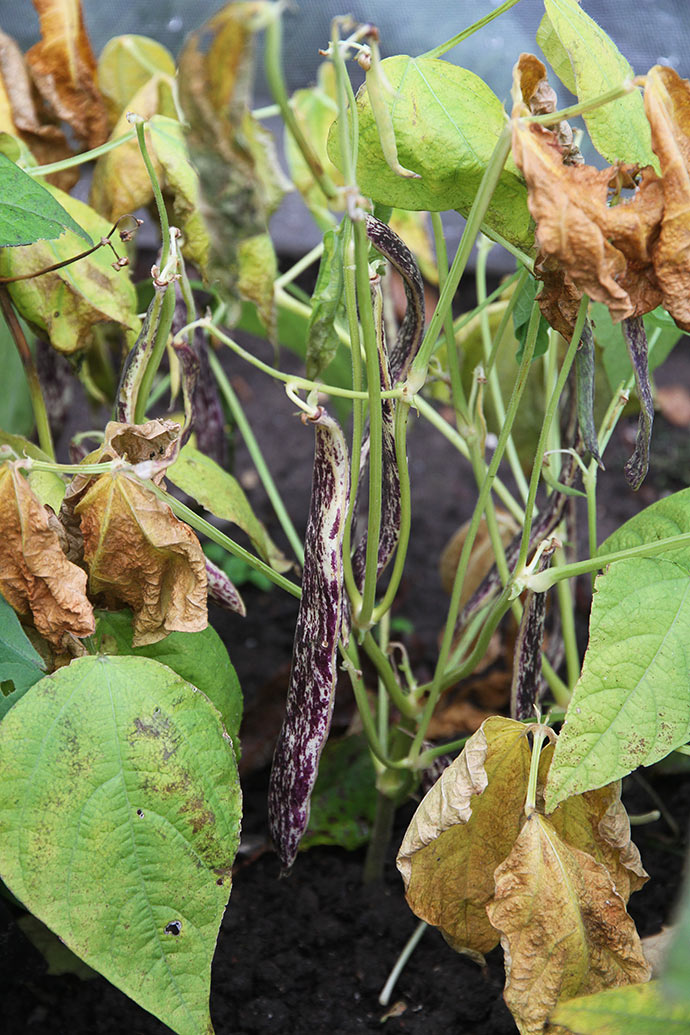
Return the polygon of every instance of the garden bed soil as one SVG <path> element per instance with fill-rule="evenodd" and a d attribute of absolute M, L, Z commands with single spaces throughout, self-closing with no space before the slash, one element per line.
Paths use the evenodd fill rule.
<path fill-rule="evenodd" d="M 276 590 L 267 593 L 245 584 L 247 619 L 216 611 L 212 617 L 223 636 L 241 678 L 246 698 L 243 771 L 245 806 L 242 847 L 213 966 L 211 1009 L 217 1035 L 342 1035 L 367 1032 L 473 1035 L 509 1035 L 517 1030 L 502 1000 L 503 967 L 500 947 L 489 955 L 485 969 L 451 951 L 436 930 L 427 930 L 399 980 L 387 1009 L 379 1005 L 378 996 L 396 957 L 418 924 L 405 902 L 393 858 L 416 803 L 400 808 L 383 884 L 361 886 L 363 849 L 349 853 L 337 848 L 315 848 L 300 854 L 290 877 L 278 880 L 279 865 L 268 845 L 266 810 L 267 768 L 282 712 L 296 612 L 295 601 Z M 471 473 L 441 437 L 416 419 L 409 438 L 414 516 L 411 550 L 397 614 L 410 624 L 406 642 L 420 680 L 431 675 L 446 601 L 435 567 L 439 552 L 452 533 L 470 515 L 473 499 Z M 14 908 L 2 903 L 0 910 L 0 965 L 4 974 L 0 1029 L 6 1035 L 162 1035 L 169 1030 L 102 979 L 47 975 L 44 960 L 21 934 Z M 690 775 L 668 775 L 656 768 L 644 774 L 679 828 L 674 834 L 665 818 L 632 831 L 652 880 L 631 899 L 630 908 L 642 936 L 655 933 L 668 920 L 679 888 L 690 802 Z M 231 374 L 300 532 L 306 520 L 313 441 L 279 388 L 232 362 Z M 600 539 L 649 501 L 690 483 L 688 431 L 657 419 L 651 473 L 638 498 L 624 484 L 621 468 L 630 450 L 631 422 L 624 422 L 607 456 L 607 471 L 601 478 Z M 656 803 L 634 776 L 625 782 L 626 799 L 632 812 L 648 812 Z M 688 360 L 675 360 L 658 382 L 690 383 Z M 250 464 L 243 448 L 238 446 L 234 469 L 251 487 Z M 259 515 L 276 531 L 260 490 L 249 490 Z M 350 720 L 350 702 L 344 694 L 335 713 L 340 728 Z M 581 590 L 581 632 L 586 638 L 588 593 L 586 579 Z"/>

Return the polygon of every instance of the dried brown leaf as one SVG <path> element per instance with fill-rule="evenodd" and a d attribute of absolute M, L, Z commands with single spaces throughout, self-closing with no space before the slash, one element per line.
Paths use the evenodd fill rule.
<path fill-rule="evenodd" d="M 644 96 L 646 113 L 651 127 L 653 149 L 659 159 L 663 179 L 664 209 L 660 235 L 654 249 L 655 272 L 663 292 L 663 305 L 685 331 L 690 330 L 690 81 L 683 79 L 670 67 L 657 65 L 651 69 L 647 76 Z"/>
<path fill-rule="evenodd" d="M 487 919 L 486 908 L 494 893 L 493 871 L 512 849 L 524 819 L 523 809 L 530 763 L 530 749 L 524 724 L 493 715 L 468 741 L 462 753 L 445 771 L 420 804 L 407 831 L 398 855 L 397 864 L 405 883 L 407 900 L 416 915 L 439 928 L 452 947 L 486 953 L 498 943 L 498 935 Z"/>
<path fill-rule="evenodd" d="M 39 16 L 42 39 L 28 51 L 26 57 L 38 89 L 60 118 L 70 124 L 79 138 L 90 148 L 98 146 L 108 138 L 108 126 L 106 108 L 96 84 L 96 63 L 84 24 L 80 0 L 32 0 Z"/>
<path fill-rule="evenodd" d="M 649 980 L 650 972 L 633 923 L 607 869 L 588 854 L 563 842 L 549 820 L 535 812 L 527 819 L 508 858 L 495 870 L 495 900 L 486 908 L 490 921 L 501 933 L 507 978 L 504 996 L 522 1035 L 541 1035 L 551 1012 L 560 1001 L 604 989 Z"/>
<path fill-rule="evenodd" d="M 34 495 L 27 481 L 11 463 L 5 463 L 0 469 L 0 524 L 3 536 L 3 548 L 0 552 L 0 592 L 21 617 L 32 616 L 37 631 L 56 647 L 61 647 L 66 633 L 82 638 L 94 632 L 95 627 L 92 607 L 86 596 L 86 574 L 64 556 L 56 530 L 50 527 L 48 512 Z"/>
<path fill-rule="evenodd" d="M 513 154 L 528 183 L 530 211 L 537 224 L 536 237 L 543 256 L 560 267 L 577 290 L 608 306 L 614 321 L 644 314 L 659 305 L 662 296 L 654 274 L 652 251 L 657 236 L 664 203 L 661 180 L 649 166 L 638 175 L 634 165 L 599 170 L 587 165 L 567 166 L 563 164 L 564 154 L 553 132 L 538 125 L 528 125 L 516 118 L 513 124 Z M 617 194 L 632 182 L 638 183 L 632 199 L 610 205 L 611 191 Z"/>
<path fill-rule="evenodd" d="M 61 129 L 51 121 L 37 100 L 37 96 L 23 56 L 16 42 L 9 36 L 0 31 L 0 130 L 18 137 L 27 145 L 39 164 L 45 164 L 70 157 L 73 153 Z M 79 177 L 79 169 L 69 169 L 45 178 L 51 183 L 66 191 L 70 190 Z"/>
<path fill-rule="evenodd" d="M 89 587 L 92 594 L 102 594 L 107 606 L 129 605 L 133 613 L 134 646 L 157 642 L 173 631 L 199 631 L 207 626 L 207 579 L 204 553 L 191 528 L 175 517 L 169 507 L 132 477 L 122 472 L 113 471 L 100 476 L 87 491 L 75 508 L 80 520 L 84 546 L 84 558 L 89 570 Z"/>
<path fill-rule="evenodd" d="M 545 65 L 533 54 L 522 53 L 513 71 L 515 89 L 532 115 L 550 114 L 556 111 L 558 105 L 556 93 L 549 84 Z M 557 141 L 563 152 L 563 162 L 567 165 L 583 163 L 583 159 L 574 139 L 572 129 L 567 121 L 563 120 L 555 128 Z"/>

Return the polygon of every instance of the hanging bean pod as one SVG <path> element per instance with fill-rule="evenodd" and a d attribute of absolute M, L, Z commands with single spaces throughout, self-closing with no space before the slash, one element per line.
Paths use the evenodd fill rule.
<path fill-rule="evenodd" d="M 337 674 L 337 645 L 344 630 L 343 573 L 342 539 L 349 499 L 350 481 L 348 451 L 340 426 L 320 407 L 314 416 L 306 419 L 314 425 L 316 438 L 310 510 L 306 533 L 302 593 L 296 628 L 285 716 L 274 754 L 269 790 L 269 826 L 282 866 L 282 873 L 287 873 L 294 862 L 302 836 L 308 825 L 311 795 L 318 771 L 319 758 L 329 732 Z"/>

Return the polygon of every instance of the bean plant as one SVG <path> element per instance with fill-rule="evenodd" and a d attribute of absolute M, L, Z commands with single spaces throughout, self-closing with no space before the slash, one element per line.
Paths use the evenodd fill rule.
<path fill-rule="evenodd" d="M 241 678 L 208 618 L 207 598 L 241 614 L 246 606 L 222 559 L 226 554 L 300 601 L 285 716 L 273 759 L 268 802 L 270 831 L 284 876 L 299 865 L 340 670 L 350 679 L 375 783 L 376 805 L 362 879 L 380 880 L 398 806 L 428 786 L 397 853 L 405 894 L 421 923 L 395 974 L 429 923 L 478 963 L 500 942 L 506 961 L 505 999 L 521 1032 L 648 1032 L 690 1024 L 687 972 L 690 909 L 682 909 L 662 973 L 654 978 L 626 904 L 647 879 L 620 796 L 622 778 L 675 752 L 690 754 L 690 672 L 687 656 L 690 489 L 665 496 L 600 542 L 596 482 L 623 410 L 638 414 L 637 437 L 624 474 L 634 491 L 648 475 L 654 404 L 650 374 L 690 326 L 690 84 L 661 64 L 640 77 L 576 0 L 547 0 L 535 40 L 545 57 L 515 53 L 511 112 L 479 77 L 443 55 L 517 3 L 507 1 L 426 54 L 383 56 L 376 26 L 334 19 L 316 85 L 288 96 L 282 68 L 283 5 L 265 0 L 232 2 L 188 38 L 177 61 L 155 40 L 123 34 L 94 57 L 83 23 L 54 0 L 35 0 L 43 37 L 25 56 L 4 36 L 15 71 L 0 93 L 0 303 L 5 320 L 0 480 L 3 544 L 0 553 L 0 874 L 6 891 L 87 963 L 180 1035 L 208 1033 L 210 967 L 240 837 Z M 423 681 L 391 638 L 391 616 L 405 571 L 412 517 L 406 436 L 412 421 L 427 421 L 458 453 L 447 480 L 463 483 L 475 506 L 447 565 L 450 596 L 432 677 Z M 270 443 L 262 450 L 220 359 L 229 352 L 285 386 L 285 425 L 299 415 L 315 446 L 306 536 L 299 537 L 271 475 Z M 492 714 L 468 738 L 434 744 L 427 735 L 445 695 L 480 667 L 496 634 L 511 621 L 517 629 L 509 714 Z M 298 189 L 321 232 L 320 244 L 280 274 L 267 223 L 287 190 Z M 88 397 L 110 413 L 104 425 L 79 430 L 58 463 L 53 442 L 57 373 L 66 360 Z M 246 443 L 289 552 L 279 550 L 226 464 L 227 417 Z M 149 277 L 136 274 L 138 213 L 147 207 L 160 229 L 160 251 Z M 585 659 L 575 638 L 574 579 L 595 580 Z M 274 105 L 252 107 L 253 52 L 260 34 Z M 501 249 L 515 269 L 490 293 L 485 272 L 490 249 Z M 274 364 L 262 362 L 238 338 L 256 330 L 276 347 Z M 284 122 L 285 170 L 262 120 L 278 113 Z M 449 256 L 443 212 L 466 218 L 459 246 Z M 463 277 L 475 284 L 478 304 L 463 314 L 453 304 Z M 69 193 L 87 162 L 93 170 L 88 204 Z M 283 371 L 279 344 L 302 357 L 303 374 Z M 558 109 L 556 79 L 576 97 L 571 108 Z M 315 288 L 306 296 L 295 280 L 312 266 Z M 585 543 L 572 522 L 576 498 L 586 521 Z M 432 313 L 425 307 L 425 281 L 439 285 Z M 395 312 L 392 279 L 404 288 L 405 305 Z M 155 416 L 169 396 L 176 415 Z"/>

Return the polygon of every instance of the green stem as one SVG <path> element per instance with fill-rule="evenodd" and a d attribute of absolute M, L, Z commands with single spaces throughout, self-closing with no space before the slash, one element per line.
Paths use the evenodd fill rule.
<path fill-rule="evenodd" d="M 546 726 L 538 726 L 532 733 L 533 740 L 529 776 L 524 809 L 525 815 L 530 816 L 536 809 L 536 797 L 540 758 L 542 746 L 548 734 Z"/>
<path fill-rule="evenodd" d="M 377 329 L 373 311 L 368 263 L 369 245 L 364 223 L 358 220 L 353 222 L 355 250 L 355 275 L 357 298 L 365 357 L 369 406 L 369 492 L 365 570 L 361 604 L 358 612 L 354 617 L 358 627 L 365 629 L 370 627 L 375 600 L 382 507 L 382 430 L 381 389 Z M 382 318 L 380 311 L 377 318 Z"/>
<path fill-rule="evenodd" d="M 585 294 L 581 302 L 572 337 L 555 386 L 548 403 L 538 441 L 525 509 L 525 519 L 519 556 L 515 571 L 519 572 L 524 568 L 529 549 L 532 518 L 535 511 L 536 496 L 541 475 L 544 454 L 551 426 L 575 356 L 586 317 L 589 300 Z"/>
<path fill-rule="evenodd" d="M 413 759 L 418 756 L 430 720 L 444 686 L 446 666 L 452 647 L 463 585 L 476 535 L 505 450 L 527 381 L 536 341 L 539 312 L 535 307 L 529 323 L 523 354 L 517 377 L 509 403 L 504 424 L 500 432 L 496 448 L 491 459 L 466 535 L 455 576 L 450 603 L 437 663 L 422 717 L 410 754 Z M 495 628 L 510 604 L 508 590 L 504 589 L 485 624 L 475 649 L 463 669 L 473 661 L 480 647 L 488 647 L 487 631 Z"/>
<path fill-rule="evenodd" d="M 490 373 L 494 366 L 499 349 L 503 341 L 504 336 L 512 317 L 522 288 L 524 284 L 530 276 L 529 271 L 523 267 L 517 272 L 516 276 L 517 282 L 514 291 L 508 300 L 505 310 L 503 314 L 493 342 L 492 347 L 486 362 L 486 372 Z M 487 302 L 491 295 L 484 301 Z"/>
<path fill-rule="evenodd" d="M 428 401 L 418 394 L 414 400 L 414 405 L 420 415 L 436 428 L 458 451 L 465 459 L 470 460 L 470 451 L 468 445 L 462 437 L 434 408 Z M 494 490 L 505 506 L 521 526 L 524 519 L 524 510 L 497 476 L 494 483 Z"/>
<path fill-rule="evenodd" d="M 170 253 L 170 230 L 167 212 L 156 172 L 150 157 L 145 138 L 146 123 L 138 118 L 135 125 L 140 152 L 149 176 L 158 213 L 161 235 L 161 253 L 160 266 L 161 270 L 165 269 Z"/>
<path fill-rule="evenodd" d="M 87 163 L 134 139 L 137 131 L 131 130 L 115 140 L 110 140 L 95 148 L 69 158 L 39 166 L 30 166 L 24 169 L 27 174 L 36 177 L 46 176 Z"/>
<path fill-rule="evenodd" d="M 457 317 L 454 321 L 453 326 L 455 336 L 465 326 L 477 317 L 479 313 L 504 295 L 516 281 L 520 281 L 509 301 L 509 305 L 514 295 L 518 292 L 524 280 L 530 274 L 522 267 L 512 274 L 506 279 L 492 292 L 491 292 L 481 304 L 476 306 L 471 310 Z"/>
<path fill-rule="evenodd" d="M 302 317 L 307 320 L 311 317 L 312 310 L 310 305 L 289 294 L 284 289 L 278 288 L 275 291 L 275 299 L 278 307 Z M 334 329 L 340 341 L 349 348 L 350 346 L 350 339 L 346 331 L 338 323 L 334 323 Z M 293 289 L 294 285 L 287 285 Z"/>
<path fill-rule="evenodd" d="M 471 424 L 469 412 L 462 383 L 459 359 L 455 338 L 455 328 L 453 321 L 451 308 L 446 313 L 443 326 L 451 388 L 451 393 L 456 416 L 456 424 L 459 428 L 462 422 L 466 425 Z M 448 261 L 446 245 L 440 213 L 431 212 L 431 219 L 435 245 L 440 290 L 442 291 L 448 277 Z"/>
<path fill-rule="evenodd" d="M 562 581 L 557 584 L 557 593 L 561 617 L 561 630 L 564 647 L 568 682 L 571 689 L 575 686 L 580 674 L 581 665 L 577 642 L 572 592 L 570 587 L 566 581 Z M 564 552 L 561 547 L 555 551 L 553 568 L 562 568 L 566 565 Z"/>
<path fill-rule="evenodd" d="M 136 397 L 134 412 L 134 424 L 140 424 L 145 421 L 149 398 L 154 378 L 159 366 L 169 338 L 175 309 L 175 291 L 174 284 L 170 283 L 164 288 L 157 288 L 151 313 L 150 326 L 155 329 L 155 336 L 153 348 L 148 362 L 142 374 Z"/>
<path fill-rule="evenodd" d="M 375 666 L 378 674 L 395 706 L 404 717 L 415 718 L 419 710 L 414 700 L 403 692 L 398 684 L 388 658 L 376 641 L 369 629 L 364 636 L 362 645 L 368 656 Z"/>
<path fill-rule="evenodd" d="M 680 534 L 611 553 L 604 553 L 576 562 L 529 575 L 524 581 L 525 587 L 537 592 L 544 592 L 562 580 L 576 577 L 580 575 L 598 571 L 617 561 L 653 557 L 678 547 L 686 545 L 690 540 L 690 532 Z"/>
<path fill-rule="evenodd" d="M 612 89 L 588 101 L 580 102 L 555 112 L 535 116 L 527 115 L 520 119 L 526 123 L 549 126 L 574 117 L 586 114 L 631 93 L 636 88 L 631 80 L 629 83 Z"/>
<path fill-rule="evenodd" d="M 286 127 L 294 139 L 316 182 L 327 199 L 334 200 L 339 196 L 338 189 L 323 168 L 319 159 L 302 131 L 290 103 L 283 73 L 282 46 L 282 13 L 276 9 L 274 17 L 269 20 L 265 33 L 265 69 L 266 79 L 274 99 L 278 106 Z"/>
<path fill-rule="evenodd" d="M 500 6 L 471 25 L 467 28 L 458 33 L 445 42 L 419 56 L 422 58 L 437 58 L 444 54 L 517 4 L 520 0 L 505 0 Z"/>
<path fill-rule="evenodd" d="M 388 977 L 378 999 L 380 1005 L 386 1007 L 389 1002 L 398 979 L 424 933 L 428 928 L 426 921 L 419 921 L 413 933 L 406 943 Z M 519 0 L 512 0 L 513 4 Z"/>
<path fill-rule="evenodd" d="M 495 356 L 500 338 L 493 349 L 487 310 L 483 309 L 480 314 L 480 323 L 485 361 L 485 370 L 496 415 L 497 426 L 501 427 L 505 419 L 505 407 L 495 364 L 492 360 Z M 492 246 L 482 234 L 478 241 L 478 249 L 475 276 L 477 298 L 480 303 L 486 299 L 486 263 Z M 512 474 L 523 500 L 527 497 L 528 487 L 512 436 L 507 440 L 506 455 Z"/>
<path fill-rule="evenodd" d="M 42 390 L 35 363 L 22 328 L 11 301 L 11 297 L 7 288 L 0 284 L 0 307 L 20 357 L 25 375 L 32 406 L 40 447 L 51 458 L 55 458 L 55 453 L 48 415 Z"/>
<path fill-rule="evenodd" d="M 364 431 L 364 399 L 356 398 L 353 403 L 353 417 L 351 459 L 351 487 L 350 500 L 344 528 L 343 545 L 344 573 L 344 582 L 353 611 L 357 611 L 361 604 L 361 596 L 355 581 L 351 560 L 352 548 L 352 526 L 355 512 L 360 471 L 361 453 Z M 360 391 L 363 381 L 363 377 L 360 332 L 357 311 L 355 273 L 354 268 L 354 247 L 352 241 L 352 224 L 349 219 L 345 227 L 344 248 L 345 265 L 344 270 L 344 294 L 346 310 L 350 333 L 350 346 L 352 366 L 352 378 L 353 390 Z"/>
<path fill-rule="evenodd" d="M 307 269 L 316 261 L 320 258 L 323 253 L 323 241 L 321 241 L 316 245 L 287 271 L 276 279 L 274 283 L 274 290 L 279 289 L 284 287 L 298 277 L 303 271 Z"/>
<path fill-rule="evenodd" d="M 243 348 L 207 318 L 202 318 L 181 329 L 177 336 L 185 334 L 196 326 L 203 327 L 214 337 L 226 345 L 239 356 L 255 367 L 277 380 L 290 385 L 294 388 L 309 391 L 315 390 L 324 394 L 357 400 L 367 400 L 369 396 L 368 392 L 350 390 L 285 373 L 263 362 Z M 401 398 L 404 394 L 402 387 L 380 392 L 382 398 Z"/>
<path fill-rule="evenodd" d="M 542 654 L 542 672 L 554 697 L 555 702 L 564 708 L 568 707 L 572 695 L 571 690 L 563 681 L 554 670 L 545 654 Z"/>
<path fill-rule="evenodd" d="M 231 553 L 244 561 L 253 568 L 263 574 L 271 581 L 297 599 L 301 597 L 301 588 L 275 571 L 267 564 L 232 540 L 218 529 L 178 500 L 168 494 L 149 480 L 143 483 L 147 489 L 168 505 L 175 515 L 196 530 Z"/>
<path fill-rule="evenodd" d="M 377 624 L 392 606 L 398 591 L 402 577 L 409 543 L 411 523 L 411 497 L 409 471 L 406 446 L 407 425 L 409 414 L 409 404 L 402 400 L 398 403 L 395 418 L 395 449 L 400 489 L 400 531 L 393 568 L 385 594 L 373 612 L 372 618 L 373 624 Z"/>
<path fill-rule="evenodd" d="M 346 648 L 341 642 L 339 646 L 344 662 L 344 667 L 349 674 L 357 708 L 362 722 L 363 730 L 372 753 L 385 769 L 392 768 L 400 768 L 399 764 L 388 758 L 380 742 L 374 718 L 359 667 L 355 644 L 352 638 Z"/>
<path fill-rule="evenodd" d="M 427 367 L 447 311 L 451 309 L 452 301 L 469 258 L 474 242 L 482 224 L 511 148 L 511 125 L 507 123 L 500 135 L 492 155 L 488 163 L 468 216 L 465 228 L 447 279 L 417 355 L 412 364 L 409 376 L 413 383 L 423 384 L 426 379 Z"/>
<path fill-rule="evenodd" d="M 362 873 L 362 883 L 368 885 L 382 880 L 387 852 L 391 840 L 397 803 L 395 799 L 378 790 L 377 794 L 375 815 Z"/>
<path fill-rule="evenodd" d="M 249 422 L 233 389 L 227 378 L 217 357 L 209 350 L 209 362 L 220 391 L 242 436 L 260 479 L 284 533 L 300 565 L 304 565 L 304 548 L 282 500 Z"/>

